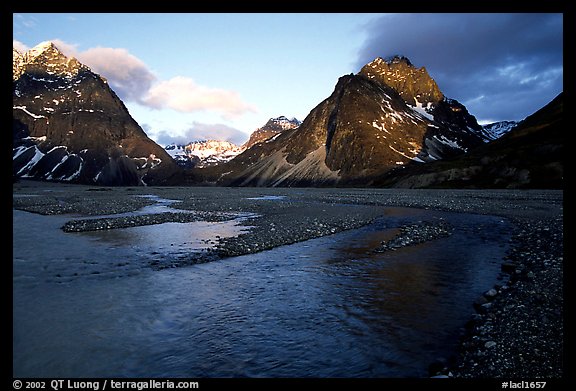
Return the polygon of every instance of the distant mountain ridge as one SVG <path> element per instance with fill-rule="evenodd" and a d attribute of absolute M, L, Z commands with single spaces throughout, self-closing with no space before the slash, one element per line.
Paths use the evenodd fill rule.
<path fill-rule="evenodd" d="M 213 173 L 207 172 L 198 175 L 208 181 L 215 177 L 218 184 L 245 186 L 322 186 L 347 185 L 370 186 L 374 178 L 385 172 L 413 162 L 422 163 L 459 155 L 483 143 L 482 128 L 464 106 L 455 100 L 446 98 L 424 68 L 415 68 L 405 57 L 394 57 L 388 61 L 378 58 L 363 67 L 359 73 L 341 77 L 331 95 L 312 110 L 299 127 L 284 131 L 264 142 L 255 144 Z"/>
<path fill-rule="evenodd" d="M 256 144 L 263 142 L 273 137 L 286 130 L 294 129 L 301 125 L 301 121 L 295 118 L 289 119 L 284 116 L 280 116 L 275 118 L 271 118 L 267 121 L 265 125 L 259 128 L 251 134 L 249 139 L 244 145 L 245 149 L 249 148 Z"/>
<path fill-rule="evenodd" d="M 560 189 L 564 187 L 564 164 L 566 136 L 563 121 L 564 94 L 560 93 L 555 99 L 539 110 L 518 123 L 496 140 L 484 144 L 461 156 L 425 165 L 413 165 L 405 169 L 386 173 L 375 181 L 375 186 L 409 188 L 540 188 Z"/>
<path fill-rule="evenodd" d="M 299 126 L 301 122 L 295 118 L 289 119 L 283 115 L 275 118 L 270 118 L 264 125 L 253 132 L 247 142 L 240 146 L 225 140 L 196 140 L 183 144 L 177 144 L 175 143 L 165 146 L 166 150 L 173 159 L 182 167 L 187 169 L 194 168 L 204 168 L 218 165 L 229 161 L 255 144 L 261 143 L 273 138 L 285 130 L 293 129 Z"/>
<path fill-rule="evenodd" d="M 495 140 L 501 137 L 517 126 L 519 122 L 515 121 L 500 121 L 492 123 L 483 125 L 482 133 L 486 136 L 486 141 L 490 141 Z"/>
<path fill-rule="evenodd" d="M 272 118 L 251 134 L 250 139 L 242 146 L 219 140 L 198 140 L 182 145 L 173 144 L 163 148 L 147 137 L 105 79 L 74 58 L 64 56 L 52 42 L 43 42 L 23 54 L 13 47 L 13 176 L 78 183 L 105 185 L 159 185 L 292 186 L 481 187 L 529 188 L 534 187 L 561 187 L 563 182 L 563 93 L 540 111 L 519 122 L 505 121 L 481 126 L 462 103 L 445 96 L 424 67 L 417 68 L 405 57 L 377 58 L 364 66 L 358 73 L 340 76 L 332 93 L 315 107 L 303 121 L 283 116 Z"/>
<path fill-rule="evenodd" d="M 17 177 L 28 177 L 40 179 L 92 184 L 113 185 L 168 184 L 172 177 L 179 172 L 178 166 L 162 148 L 150 139 L 130 115 L 123 103 L 110 88 L 106 80 L 75 59 L 66 57 L 52 42 L 44 42 L 24 53 L 13 48 L 13 175 Z"/>
<path fill-rule="evenodd" d="M 200 168 L 221 164 L 230 160 L 245 150 L 245 147 L 237 145 L 227 141 L 215 140 L 199 140 L 184 144 L 171 144 L 165 147 L 167 151 L 178 164 L 185 168 L 191 168 L 195 167 Z"/>

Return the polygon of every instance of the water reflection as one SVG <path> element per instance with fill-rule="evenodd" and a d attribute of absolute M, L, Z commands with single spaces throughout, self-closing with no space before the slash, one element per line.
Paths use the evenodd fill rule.
<path fill-rule="evenodd" d="M 155 272 L 145 268 L 132 277 L 93 279 L 84 276 L 56 285 L 53 280 L 39 281 L 31 285 L 14 278 L 14 376 L 90 377 L 201 377 L 259 376 L 270 377 L 425 377 L 428 363 L 450 353 L 458 331 L 470 314 L 472 300 L 493 283 L 506 247 L 508 226 L 494 217 L 415 211 L 405 214 L 395 208 L 389 216 L 368 227 L 254 254 L 188 267 Z M 400 224 L 440 217 L 447 219 L 455 228 L 452 236 L 416 246 L 386 253 L 371 253 L 383 238 L 392 236 Z M 119 254 L 134 258 L 134 251 L 122 245 L 114 252 L 103 251 L 112 243 L 75 234 L 84 251 L 71 247 L 76 260 L 69 268 L 90 259 L 104 264 L 107 256 Z M 57 249 L 50 250 L 51 241 L 42 248 L 23 250 L 15 234 L 15 258 L 29 266 L 18 271 L 31 276 L 47 275 L 39 265 L 50 265 Z M 71 244 L 70 235 L 53 232 L 54 238 Z M 41 225 L 46 216 L 34 216 L 27 226 Z M 124 242 L 144 240 L 137 235 L 124 238 Z M 21 232 L 16 218 L 14 232 Z"/>
<path fill-rule="evenodd" d="M 239 226 L 237 221 L 214 222 L 198 221 L 196 222 L 184 223 L 170 222 L 161 224 L 140 226 L 121 229 L 95 231 L 80 233 L 83 235 L 113 246 L 128 246 L 138 248 L 144 251 L 157 252 L 170 252 L 170 254 L 180 253 L 186 251 L 195 251 L 214 247 L 218 238 L 234 237 L 248 231 L 251 227 Z"/>

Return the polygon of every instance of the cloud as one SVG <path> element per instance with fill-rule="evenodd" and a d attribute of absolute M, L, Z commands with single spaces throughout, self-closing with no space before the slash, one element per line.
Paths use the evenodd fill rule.
<path fill-rule="evenodd" d="M 167 80 L 159 80 L 144 62 L 124 48 L 95 47 L 84 51 L 78 51 L 78 44 L 73 44 L 57 39 L 52 39 L 52 41 L 63 54 L 75 57 L 82 63 L 88 66 L 95 72 L 105 77 L 112 88 L 124 102 L 136 102 L 143 106 L 155 109 L 170 109 L 181 112 L 188 113 L 207 111 L 216 112 L 226 119 L 233 119 L 249 112 L 256 112 L 256 107 L 245 102 L 237 92 L 229 90 L 204 86 L 196 83 L 191 77 L 177 76 Z M 13 39 L 13 46 L 24 52 L 29 49 L 21 42 Z"/>
<path fill-rule="evenodd" d="M 78 50 L 78 46 L 77 44 L 69 43 L 57 38 L 54 39 L 48 40 L 53 43 L 63 54 L 69 57 L 78 57 L 79 53 Z"/>
<path fill-rule="evenodd" d="M 78 60 L 87 65 L 96 72 L 106 77 L 109 83 L 115 91 L 123 100 L 135 102 L 146 105 L 143 99 L 146 96 L 156 80 L 155 76 L 149 69 L 146 64 L 135 56 L 129 53 L 126 49 L 97 47 L 98 48 L 92 48 L 77 54 Z"/>
<path fill-rule="evenodd" d="M 247 112 L 256 112 L 255 107 L 242 101 L 238 93 L 228 90 L 205 87 L 197 84 L 193 79 L 185 77 L 179 76 L 166 81 L 163 81 L 155 85 L 149 90 L 147 95 L 143 100 L 146 105 L 157 109 L 168 108 L 181 112 L 214 111 L 221 113 L 226 118 L 232 118 L 237 117 Z"/>
<path fill-rule="evenodd" d="M 165 146 L 173 143 L 178 144 L 186 144 L 192 141 L 214 139 L 228 141 L 238 145 L 243 144 L 248 138 L 247 134 L 239 130 L 223 124 L 208 124 L 197 122 L 193 122 L 192 127 L 181 133 L 177 134 L 163 130 L 154 134 L 149 125 L 144 124 L 143 127 L 149 135 L 152 138 L 160 145 Z"/>
<path fill-rule="evenodd" d="M 358 69 L 378 56 L 385 57 L 397 54 L 405 55 L 417 66 L 425 66 L 446 96 L 457 99 L 466 105 L 471 113 L 480 118 L 509 119 L 521 119 L 545 105 L 563 89 L 563 14 L 387 14 L 375 20 L 367 26 L 368 38 L 359 52 L 357 65 Z"/>
<path fill-rule="evenodd" d="M 17 49 L 22 54 L 29 50 L 30 48 L 21 42 L 15 39 L 13 39 L 13 48 Z"/>

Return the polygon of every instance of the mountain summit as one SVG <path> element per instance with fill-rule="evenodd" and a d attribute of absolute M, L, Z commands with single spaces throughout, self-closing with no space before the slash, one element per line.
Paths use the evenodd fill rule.
<path fill-rule="evenodd" d="M 184 144 L 171 144 L 165 147 L 166 150 L 179 165 L 184 168 L 203 168 L 216 165 L 221 164 L 230 160 L 245 150 L 245 148 L 224 140 L 197 140 Z"/>
<path fill-rule="evenodd" d="M 251 134 L 250 138 L 244 145 L 245 148 L 249 148 L 258 143 L 263 142 L 273 137 L 286 130 L 297 128 L 302 122 L 295 118 L 289 119 L 284 116 L 280 116 L 275 118 L 271 118 L 267 121 L 265 125 L 259 128 Z"/>
<path fill-rule="evenodd" d="M 406 57 L 394 57 L 388 61 L 378 58 L 363 67 L 359 73 L 342 76 L 338 81 L 332 94 L 312 110 L 299 127 L 284 131 L 263 143 L 256 144 L 222 167 L 217 176 L 222 184 L 246 186 L 324 186 L 371 185 L 374 179 L 391 170 L 399 170 L 408 165 L 424 163 L 459 155 L 485 142 L 481 135 L 482 128 L 464 106 L 455 100 L 446 98 L 424 68 L 415 68 Z"/>
<path fill-rule="evenodd" d="M 52 42 L 44 42 L 24 53 L 13 48 L 13 175 L 34 178 L 92 184 L 115 185 L 163 184 L 180 169 L 164 150 L 150 139 L 130 115 L 123 103 L 108 85 L 106 80 L 72 57 L 66 57 Z"/>
<path fill-rule="evenodd" d="M 437 104 L 443 100 L 444 96 L 435 81 L 429 75 L 425 67 L 417 68 L 405 57 L 401 56 L 394 56 L 388 62 L 379 57 L 364 66 L 361 70 L 359 74 L 383 84 L 387 85 L 395 89 L 407 104 L 414 107 L 429 107 Z"/>
<path fill-rule="evenodd" d="M 19 80 L 23 73 L 34 74 L 48 74 L 52 76 L 57 76 L 70 78 L 77 76 L 80 71 L 89 71 L 89 68 L 80 63 L 73 57 L 68 58 L 51 42 L 47 41 L 39 44 L 22 55 L 19 51 L 13 48 L 13 81 Z"/>

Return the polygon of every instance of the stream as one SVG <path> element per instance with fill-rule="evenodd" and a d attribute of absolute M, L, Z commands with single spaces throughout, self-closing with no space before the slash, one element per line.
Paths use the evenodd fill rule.
<path fill-rule="evenodd" d="M 88 233 L 64 233 L 60 228 L 71 216 L 45 216 L 13 210 L 13 377 L 426 377 L 429 363 L 453 355 L 459 332 L 470 316 L 474 299 L 495 284 L 508 245 L 510 225 L 499 217 L 390 207 L 388 214 L 366 227 L 256 253 L 198 265 L 154 271 L 148 265 L 148 260 L 208 248 L 216 238 L 237 235 L 250 229 L 233 220 L 226 222 L 171 223 Z M 373 250 L 383 240 L 391 238 L 401 225 L 443 219 L 453 226 L 453 235 L 392 251 L 376 254 Z"/>

